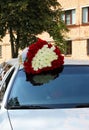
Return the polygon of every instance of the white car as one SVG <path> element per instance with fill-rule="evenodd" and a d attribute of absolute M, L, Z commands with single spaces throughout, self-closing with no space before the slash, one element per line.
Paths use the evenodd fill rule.
<path fill-rule="evenodd" d="M 27 76 L 24 71 L 24 69 L 22 65 L 13 66 L 9 74 L 6 79 L 3 83 L 1 88 L 2 96 L 2 100 L 0 112 L 0 130 L 89 130 L 89 65 L 84 65 L 84 62 L 81 66 L 78 61 L 77 65 L 70 62 L 70 64 L 64 64 L 63 68 L 54 72 L 50 72 L 47 74 L 35 75 Z"/>

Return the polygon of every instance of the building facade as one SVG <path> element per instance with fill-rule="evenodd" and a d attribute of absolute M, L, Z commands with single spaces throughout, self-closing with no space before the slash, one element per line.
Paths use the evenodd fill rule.
<path fill-rule="evenodd" d="M 89 60 L 89 1 L 87 0 L 58 0 L 62 7 L 63 11 L 64 12 L 62 17 L 67 26 L 69 30 L 68 35 L 67 35 L 68 37 L 67 42 L 68 40 L 67 44 L 68 48 L 66 53 L 65 55 L 66 57 L 74 59 Z"/>
<path fill-rule="evenodd" d="M 66 43 L 67 48 L 65 52 L 65 57 L 71 59 L 72 59 L 89 60 L 89 1 L 87 0 L 59 0 L 57 1 L 61 4 L 63 12 L 62 18 L 66 24 L 69 30 L 69 32 L 67 34 L 67 40 L 66 38 L 67 43 L 67 45 Z M 0 63 L 7 60 L 11 58 L 11 49 L 9 40 L 9 36 L 7 33 L 7 36 L 3 38 L 3 40 L 4 41 L 0 42 Z M 52 40 L 47 33 L 43 33 L 42 35 L 38 35 L 39 37 L 48 41 L 52 41 Z"/>
<path fill-rule="evenodd" d="M 11 59 L 11 50 L 10 41 L 8 33 L 2 40 L 1 42 L 0 40 L 0 63 L 1 63 L 10 59 Z"/>

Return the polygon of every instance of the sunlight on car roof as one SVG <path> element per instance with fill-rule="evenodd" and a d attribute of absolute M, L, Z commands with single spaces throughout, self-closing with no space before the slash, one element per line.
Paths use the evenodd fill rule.
<path fill-rule="evenodd" d="M 64 58 L 64 64 L 68 64 L 81 65 L 89 65 L 89 60 L 83 60 L 71 59 Z"/>

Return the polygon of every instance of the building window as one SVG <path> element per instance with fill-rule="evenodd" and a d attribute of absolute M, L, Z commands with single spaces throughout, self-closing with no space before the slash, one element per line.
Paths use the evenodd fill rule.
<path fill-rule="evenodd" d="M 71 55 L 72 53 L 72 41 L 67 41 L 65 45 L 65 55 Z"/>
<path fill-rule="evenodd" d="M 89 23 L 89 7 L 85 7 L 83 8 L 82 9 L 82 23 Z"/>
<path fill-rule="evenodd" d="M 87 39 L 87 55 L 89 55 L 89 39 Z"/>
<path fill-rule="evenodd" d="M 69 10 L 65 11 L 63 15 L 62 14 L 62 18 L 66 25 L 71 25 L 75 24 L 75 9 L 71 10 Z"/>
<path fill-rule="evenodd" d="M 0 44 L 0 57 L 2 57 L 2 46 Z"/>

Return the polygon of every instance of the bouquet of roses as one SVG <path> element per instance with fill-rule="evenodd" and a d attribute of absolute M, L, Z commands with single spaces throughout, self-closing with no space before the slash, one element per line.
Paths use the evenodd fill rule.
<path fill-rule="evenodd" d="M 24 68 L 26 73 L 29 74 L 40 74 L 41 72 L 45 72 L 53 70 L 59 68 L 63 65 L 64 61 L 64 58 L 61 53 L 58 47 L 54 45 L 48 43 L 47 41 L 43 40 L 42 40 L 38 38 L 37 42 L 36 42 L 28 47 L 28 49 L 25 61 L 24 62 Z"/>

